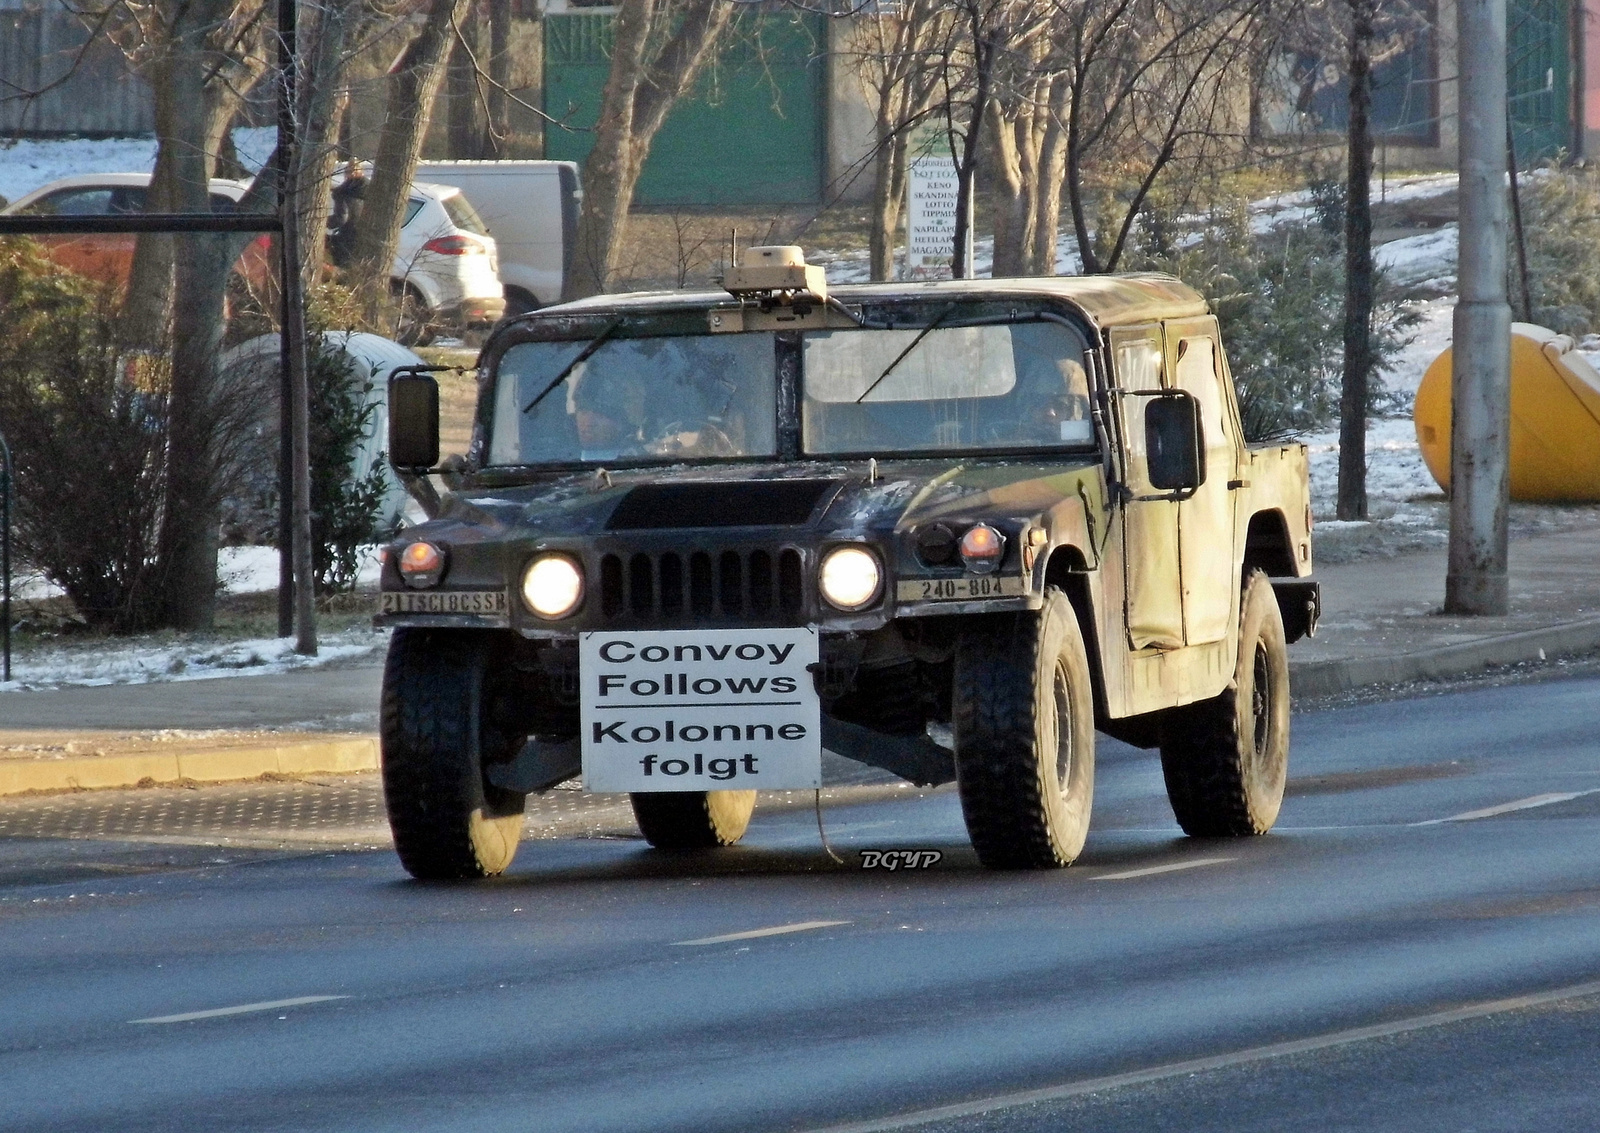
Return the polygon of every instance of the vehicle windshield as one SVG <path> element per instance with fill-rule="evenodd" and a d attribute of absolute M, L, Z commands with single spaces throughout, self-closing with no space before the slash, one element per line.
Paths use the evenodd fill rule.
<path fill-rule="evenodd" d="M 846 329 L 807 333 L 803 342 L 803 448 L 811 454 L 879 454 L 897 451 L 966 450 L 1094 445 L 1095 437 L 1082 339 L 1069 328 L 1049 321 L 897 330 Z"/>
<path fill-rule="evenodd" d="M 595 346 L 592 340 L 520 343 L 507 350 L 498 363 L 488 461 L 490 465 L 737 458 L 776 455 L 776 375 L 774 335 L 756 333 L 606 339 Z M 573 364 L 591 346 L 592 354 Z"/>

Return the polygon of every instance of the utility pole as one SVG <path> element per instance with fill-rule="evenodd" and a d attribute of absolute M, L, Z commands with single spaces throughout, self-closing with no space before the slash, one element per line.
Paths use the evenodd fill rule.
<path fill-rule="evenodd" d="M 1346 291 L 1345 295 L 1337 500 L 1338 520 L 1366 520 L 1368 516 L 1366 442 L 1368 397 L 1373 360 L 1371 330 L 1374 295 L 1374 271 L 1371 241 L 1370 187 L 1373 145 L 1370 127 L 1372 88 L 1370 55 L 1377 5 L 1376 0 L 1350 0 L 1351 22 L 1348 68 L 1347 192 L 1345 226 Z"/>
<path fill-rule="evenodd" d="M 1507 0 L 1458 0 L 1459 164 L 1460 235 L 1459 296 L 1453 323 L 1451 473 L 1451 515 L 1445 613 L 1500 616 L 1508 612 L 1508 553 L 1507 512 L 1509 491 L 1510 309 L 1507 295 L 1506 84 Z"/>
<path fill-rule="evenodd" d="M 287 635 L 285 594 L 292 591 L 296 652 L 315 656 L 317 649 L 310 527 L 308 431 L 309 427 L 304 285 L 299 223 L 301 179 L 297 0 L 279 0 L 278 23 L 280 71 L 279 133 L 280 181 L 282 328 L 280 403 L 280 507 L 279 526 L 280 560 L 279 632 Z"/>

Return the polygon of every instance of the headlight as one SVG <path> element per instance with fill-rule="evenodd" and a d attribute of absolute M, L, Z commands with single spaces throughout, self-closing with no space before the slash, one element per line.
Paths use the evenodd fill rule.
<path fill-rule="evenodd" d="M 440 547 L 425 541 L 418 541 L 407 545 L 400 554 L 397 566 L 405 585 L 414 588 L 427 588 L 435 586 L 442 580 L 445 564 L 445 553 Z"/>
<path fill-rule="evenodd" d="M 583 577 L 578 565 L 569 557 L 557 553 L 538 557 L 526 568 L 522 583 L 522 594 L 524 602 L 530 611 L 543 618 L 553 620 L 567 616 L 579 606 L 583 597 Z"/>
<path fill-rule="evenodd" d="M 831 604 L 844 611 L 854 611 L 869 605 L 878 595 L 882 580 L 882 573 L 875 555 L 865 549 L 854 546 L 841 546 L 832 550 L 823 558 L 819 572 L 819 584 L 822 595 Z"/>
<path fill-rule="evenodd" d="M 999 566 L 1004 549 L 1005 537 L 996 529 L 986 524 L 978 524 L 968 530 L 960 542 L 960 554 L 967 569 L 976 574 L 986 574 L 994 572 Z"/>

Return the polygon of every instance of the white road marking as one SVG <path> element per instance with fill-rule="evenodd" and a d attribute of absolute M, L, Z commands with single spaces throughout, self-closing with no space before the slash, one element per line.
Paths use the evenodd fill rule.
<path fill-rule="evenodd" d="M 802 922 L 710 937 L 674 942 L 670 946 L 700 946 L 753 939 L 850 924 L 852 922 L 844 920 L 827 920 Z"/>
<path fill-rule="evenodd" d="M 1187 870 L 1235 861 L 1237 857 L 1217 857 L 1200 859 L 1164 865 L 1148 867 L 1118 872 L 1094 875 L 1090 880 L 1100 881 L 1111 880 L 1124 880 Z"/>
<path fill-rule="evenodd" d="M 1018 1107 L 1065 1099 L 1140 1084 L 1193 1075 L 1244 1064 L 1351 1044 L 1600 994 L 1600 980 L 1555 990 L 1468 1005 L 1460 1008 L 1241 1050 L 1236 1052 L 1163 1065 L 1125 1073 L 910 1112 L 891 1117 L 813 1129 L 808 1133 L 889 1133 L 935 1122 L 976 1116 Z"/>
<path fill-rule="evenodd" d="M 132 1020 L 133 1024 L 156 1024 L 175 1023 L 258 1012 L 349 998 L 344 995 L 313 995 L 220 1008 Z"/>
<path fill-rule="evenodd" d="M 1441 818 L 1412 823 L 1414 827 L 1482 819 L 1563 802 L 1600 792 L 1599 788 L 1574 792 L 1547 793 Z"/>

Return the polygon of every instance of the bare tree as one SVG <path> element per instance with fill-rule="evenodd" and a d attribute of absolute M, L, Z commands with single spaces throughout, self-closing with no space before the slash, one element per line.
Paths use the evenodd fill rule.
<path fill-rule="evenodd" d="M 131 67 L 151 84 L 159 146 L 147 200 L 149 211 L 208 211 L 208 181 L 214 176 L 222 135 L 229 129 L 241 102 L 266 71 L 263 0 L 160 0 L 145 4 L 122 3 L 117 0 L 92 0 L 74 10 L 89 27 L 99 29 L 122 50 Z M 137 336 L 152 344 L 163 340 L 175 308 L 174 271 L 187 257 L 179 254 L 180 244 L 171 236 L 145 236 L 138 240 L 124 314 Z"/>
<path fill-rule="evenodd" d="M 362 290 L 366 320 L 374 326 L 382 323 L 390 304 L 390 268 L 396 256 L 405 207 L 426 131 L 444 74 L 446 60 L 468 0 L 431 0 L 423 25 L 389 73 L 386 115 L 361 218 L 357 226 L 350 276 Z"/>
<path fill-rule="evenodd" d="M 868 93 L 874 110 L 873 188 L 870 228 L 870 271 L 874 281 L 892 278 L 894 246 L 906 193 L 906 166 L 911 132 L 939 104 L 953 24 L 951 7 L 937 0 L 908 0 L 897 12 L 864 14 L 851 25 L 840 55 L 846 66 L 855 70 Z"/>
<path fill-rule="evenodd" d="M 1234 153 L 1247 134 L 1242 122 L 1248 110 L 1248 94 L 1238 79 L 1268 24 L 1275 0 L 1114 0 L 1105 7 L 1082 0 L 1057 0 L 1061 49 L 1059 77 L 1051 83 L 1052 115 L 1043 140 L 1046 179 L 1059 167 L 1083 270 L 1090 273 L 1113 271 L 1124 253 L 1135 224 L 1159 178 L 1181 158 L 1189 180 L 1217 157 Z M 1057 220 L 1050 201 L 1042 197 L 1033 243 L 1035 268 L 1053 253 Z M 1090 215 L 1098 199 L 1102 215 Z"/>
<path fill-rule="evenodd" d="M 612 24 L 612 48 L 609 74 L 603 91 L 594 144 L 584 166 L 584 191 L 571 270 L 565 281 L 563 299 L 574 299 L 604 291 L 614 276 L 627 231 L 628 214 L 640 174 L 655 137 L 676 101 L 690 89 L 730 21 L 734 5 L 727 0 L 621 0 Z"/>

